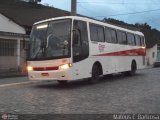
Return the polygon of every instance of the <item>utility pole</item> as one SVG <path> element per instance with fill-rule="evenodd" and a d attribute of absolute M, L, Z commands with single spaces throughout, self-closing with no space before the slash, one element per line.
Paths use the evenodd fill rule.
<path fill-rule="evenodd" d="M 77 0 L 71 0 L 71 14 L 72 16 L 76 16 L 77 14 Z"/>

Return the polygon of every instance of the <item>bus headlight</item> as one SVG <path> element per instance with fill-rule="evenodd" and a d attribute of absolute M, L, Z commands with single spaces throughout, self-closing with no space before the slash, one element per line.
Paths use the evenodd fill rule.
<path fill-rule="evenodd" d="M 27 70 L 29 71 L 33 71 L 33 67 L 31 66 L 27 66 Z"/>
<path fill-rule="evenodd" d="M 67 69 L 73 66 L 72 65 L 71 63 L 67 63 L 69 64 L 64 64 L 59 66 L 59 69 Z"/>

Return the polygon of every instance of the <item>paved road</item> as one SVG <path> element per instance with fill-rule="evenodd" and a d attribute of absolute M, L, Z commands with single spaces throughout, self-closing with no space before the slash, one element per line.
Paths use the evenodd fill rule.
<path fill-rule="evenodd" d="M 17 113 L 25 114 L 34 113 L 65 113 L 69 114 L 82 113 L 94 113 L 92 114 L 99 113 L 160 113 L 160 68 L 156 68 L 152 69 L 148 69 L 139 71 L 138 72 L 137 76 L 129 77 L 121 75 L 117 75 L 113 77 L 107 77 L 102 81 L 92 85 L 83 80 L 79 81 L 70 82 L 66 85 L 58 85 L 56 81 L 48 82 L 42 82 L 31 84 L 21 85 L 17 85 L 6 87 L 0 87 L 0 114 L 5 112 L 18 114 Z M 21 77 L 22 81 L 27 78 Z"/>

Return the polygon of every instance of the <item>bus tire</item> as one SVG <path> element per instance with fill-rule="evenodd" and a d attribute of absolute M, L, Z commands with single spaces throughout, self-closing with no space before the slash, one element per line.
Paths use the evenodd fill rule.
<path fill-rule="evenodd" d="M 137 66 L 135 61 L 132 61 L 131 67 L 131 71 L 128 72 L 128 75 L 131 76 L 135 75 L 136 74 Z"/>
<path fill-rule="evenodd" d="M 60 84 L 66 84 L 67 82 L 67 80 L 58 80 L 56 81 Z"/>
<path fill-rule="evenodd" d="M 98 64 L 94 64 L 92 70 L 92 75 L 90 79 L 89 78 L 89 83 L 93 83 L 93 84 L 98 82 L 100 80 L 101 70 Z"/>

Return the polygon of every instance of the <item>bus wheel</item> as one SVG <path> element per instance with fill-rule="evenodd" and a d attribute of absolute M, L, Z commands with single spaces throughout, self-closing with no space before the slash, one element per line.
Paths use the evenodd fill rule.
<path fill-rule="evenodd" d="M 96 64 L 95 64 L 92 69 L 92 77 L 89 79 L 89 83 L 96 83 L 100 80 L 100 76 L 101 74 L 99 66 Z"/>
<path fill-rule="evenodd" d="M 67 82 L 67 80 L 58 80 L 56 81 L 60 84 L 66 84 Z"/>
<path fill-rule="evenodd" d="M 129 75 L 132 76 L 136 74 L 137 66 L 135 61 L 133 61 L 131 65 L 131 71 L 129 71 Z"/>

